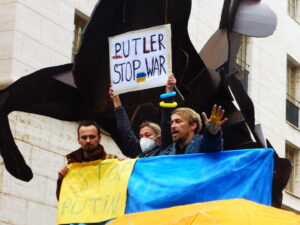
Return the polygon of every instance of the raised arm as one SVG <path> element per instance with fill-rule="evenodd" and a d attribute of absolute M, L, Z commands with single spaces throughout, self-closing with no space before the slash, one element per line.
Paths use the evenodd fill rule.
<path fill-rule="evenodd" d="M 223 149 L 223 142 L 221 126 L 225 123 L 226 123 L 228 119 L 226 118 L 223 119 L 224 113 L 225 112 L 220 105 L 218 108 L 215 104 L 214 106 L 210 117 L 209 120 L 204 112 L 202 114 L 204 119 L 205 127 L 204 135 L 202 141 L 202 147 L 203 151 L 201 152 L 213 152 L 222 151 Z"/>
<path fill-rule="evenodd" d="M 119 95 L 114 95 L 114 92 L 111 86 L 110 85 L 109 91 L 109 95 L 111 98 L 113 102 L 114 108 L 116 108 L 120 106 L 122 106 L 122 105 Z"/>
<path fill-rule="evenodd" d="M 173 108 L 162 108 L 161 115 L 161 121 L 160 121 L 162 140 L 161 145 L 161 149 L 164 149 L 169 146 L 172 142 L 171 130 L 170 123 L 171 111 L 172 113 Z M 172 74 L 170 75 L 169 75 L 166 86 L 166 93 L 174 92 L 173 91 L 176 84 L 176 79 L 174 75 Z"/>
<path fill-rule="evenodd" d="M 141 155 L 142 151 L 140 145 L 139 140 L 136 136 L 133 131 L 127 114 L 125 109 L 122 105 L 120 98 L 118 95 L 114 95 L 113 89 L 110 87 L 109 91 L 109 95 L 111 98 L 113 102 L 114 106 L 114 111 L 117 125 L 118 131 L 121 137 L 122 145 L 122 146 L 121 150 L 124 155 L 131 158 L 136 158 L 140 153 Z"/>

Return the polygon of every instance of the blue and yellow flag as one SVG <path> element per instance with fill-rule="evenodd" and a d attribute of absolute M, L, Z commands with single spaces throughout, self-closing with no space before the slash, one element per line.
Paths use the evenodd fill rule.
<path fill-rule="evenodd" d="M 250 150 L 226 151 L 214 153 L 205 153 L 155 157 L 139 159 L 135 165 L 134 169 L 129 181 L 126 208 L 126 213 L 130 213 L 160 209 L 181 205 L 218 200 L 238 198 L 242 198 L 266 205 L 271 205 L 271 200 L 273 169 L 273 149 L 248 149 Z"/>
<path fill-rule="evenodd" d="M 146 81 L 146 73 L 142 72 L 143 73 L 138 73 L 136 79 L 136 81 L 137 83 Z"/>
<path fill-rule="evenodd" d="M 250 149 L 244 150 L 226 151 L 214 153 L 205 153 L 169 156 L 162 156 L 138 159 L 135 164 L 128 185 L 126 207 L 125 213 L 131 213 L 161 209 L 182 205 L 219 200 L 242 198 L 266 205 L 271 205 L 272 182 L 273 170 L 273 149 Z"/>

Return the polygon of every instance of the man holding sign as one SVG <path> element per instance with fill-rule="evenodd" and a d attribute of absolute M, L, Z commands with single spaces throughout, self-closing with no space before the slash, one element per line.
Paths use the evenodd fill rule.
<path fill-rule="evenodd" d="M 101 159 L 102 160 L 112 158 L 114 158 L 114 156 L 106 153 L 103 146 L 100 143 L 101 140 L 100 129 L 97 123 L 93 121 L 81 121 L 78 126 L 78 142 L 81 147 L 77 150 L 71 153 L 66 156 L 68 164 L 76 162 L 87 162 Z M 57 187 L 56 194 L 58 200 L 59 196 L 62 182 L 68 171 L 68 167 L 66 164 L 58 173 Z"/>
<path fill-rule="evenodd" d="M 116 113 L 121 103 L 116 103 L 118 94 L 162 86 L 166 83 L 168 74 L 171 74 L 171 34 L 169 25 L 164 25 L 146 29 L 126 33 L 109 38 L 111 79 L 112 87 L 109 94 L 113 98 Z M 139 145 L 137 137 L 134 145 L 138 148 L 129 147 L 122 152 L 129 157 L 135 157 L 139 155 L 145 157 L 159 155 L 182 154 L 204 152 L 213 152 L 223 150 L 223 143 L 221 127 L 227 120 L 227 118 L 222 120 L 224 112 L 221 107 L 214 106 L 210 120 L 205 115 L 203 115 L 206 128 L 203 135 L 198 134 L 202 128 L 200 116 L 194 110 L 186 108 L 181 108 L 177 109 L 173 112 L 171 120 L 172 138 L 174 143 L 169 146 L 160 146 L 155 152 L 151 152 L 151 154 L 141 155 L 142 150 L 142 141 Z M 131 133 L 123 130 L 129 130 L 133 133 L 129 124 L 127 127 L 120 127 L 120 134 L 124 136 L 123 141 L 125 146 L 130 146 L 131 139 L 127 137 L 132 136 L 127 134 Z M 118 119 L 118 115 L 116 115 L 118 125 L 129 119 Z M 162 133 L 168 132 L 170 128 L 162 128 Z M 163 124 L 166 124 L 163 119 Z M 171 119 L 164 117 L 168 120 Z"/>

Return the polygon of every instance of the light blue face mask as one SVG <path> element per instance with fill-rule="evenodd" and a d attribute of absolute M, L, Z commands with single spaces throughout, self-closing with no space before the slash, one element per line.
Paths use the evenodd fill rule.
<path fill-rule="evenodd" d="M 140 144 L 142 152 L 146 152 L 153 149 L 156 145 L 155 141 L 153 139 L 147 138 L 141 138 L 140 140 Z"/>

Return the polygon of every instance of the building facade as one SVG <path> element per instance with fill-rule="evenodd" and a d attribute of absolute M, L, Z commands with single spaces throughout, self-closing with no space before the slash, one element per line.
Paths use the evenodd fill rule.
<path fill-rule="evenodd" d="M 32 169 L 34 176 L 32 180 L 27 183 L 16 179 L 9 174 L 4 167 L 2 158 L 0 156 L 0 224 L 12 224 L 16 225 L 35 224 L 51 225 L 56 224 L 56 212 L 57 202 L 55 193 L 58 171 L 66 162 L 64 156 L 79 147 L 77 143 L 77 123 L 66 122 L 43 116 L 21 112 L 14 112 L 9 115 L 9 121 L 15 140 L 27 163 Z M 43 68 L 72 62 L 73 45 L 75 45 L 74 38 L 81 30 L 75 36 L 75 19 L 77 15 L 86 20 L 92 11 L 97 1 L 93 0 L 39 0 L 35 1 L 27 0 L 0 0 L 0 85 L 2 89 L 23 76 Z M 119 150 L 109 136 L 102 134 L 101 142 L 108 152 L 119 155 Z"/>
<path fill-rule="evenodd" d="M 280 157 L 286 157 L 290 159 L 294 166 L 289 183 L 285 189 L 283 202 L 285 208 L 300 212 L 300 135 L 299 114 L 300 92 L 300 0 L 264 0 L 277 15 L 277 26 L 276 30 L 272 36 L 265 38 L 243 38 L 242 46 L 238 55 L 238 59 L 237 63 L 241 65 L 246 72 L 242 78 L 246 85 L 248 93 L 254 103 L 256 123 L 261 124 L 265 136 L 271 143 Z M 191 39 L 198 52 L 204 44 L 217 29 L 219 24 L 223 0 L 213 1 L 201 1 L 193 1 L 193 5 L 189 25 L 189 30 Z"/>
<path fill-rule="evenodd" d="M 277 29 L 273 35 L 264 39 L 254 38 L 244 38 L 242 48 L 239 54 L 239 65 L 247 72 L 241 77 L 255 106 L 256 122 L 261 124 L 266 138 L 268 138 L 280 156 L 290 158 L 294 165 L 290 181 L 284 193 L 284 207 L 300 213 L 300 141 L 299 118 L 300 80 L 300 0 L 265 0 L 277 15 L 278 19 Z M 0 0 L 0 89 L 4 88 L 21 77 L 42 68 L 71 62 L 79 42 L 81 30 L 98 0 Z M 20 112 L 14 112 L 9 115 L 10 125 L 17 144 L 34 174 L 34 178 L 28 183 L 17 180 L 6 172 L 1 158 L 0 165 L 0 224 L 12 224 L 17 225 L 32 224 L 55 224 L 57 203 L 55 195 L 57 172 L 65 163 L 64 155 L 77 148 L 76 131 L 76 123 L 66 122 L 42 116 Z M 198 53 L 205 43 L 218 28 L 223 2 L 222 0 L 193 0 L 189 28 L 190 37 Z M 103 135 L 103 143 L 106 149 L 111 153 L 119 154 L 119 150 L 109 136 Z"/>

